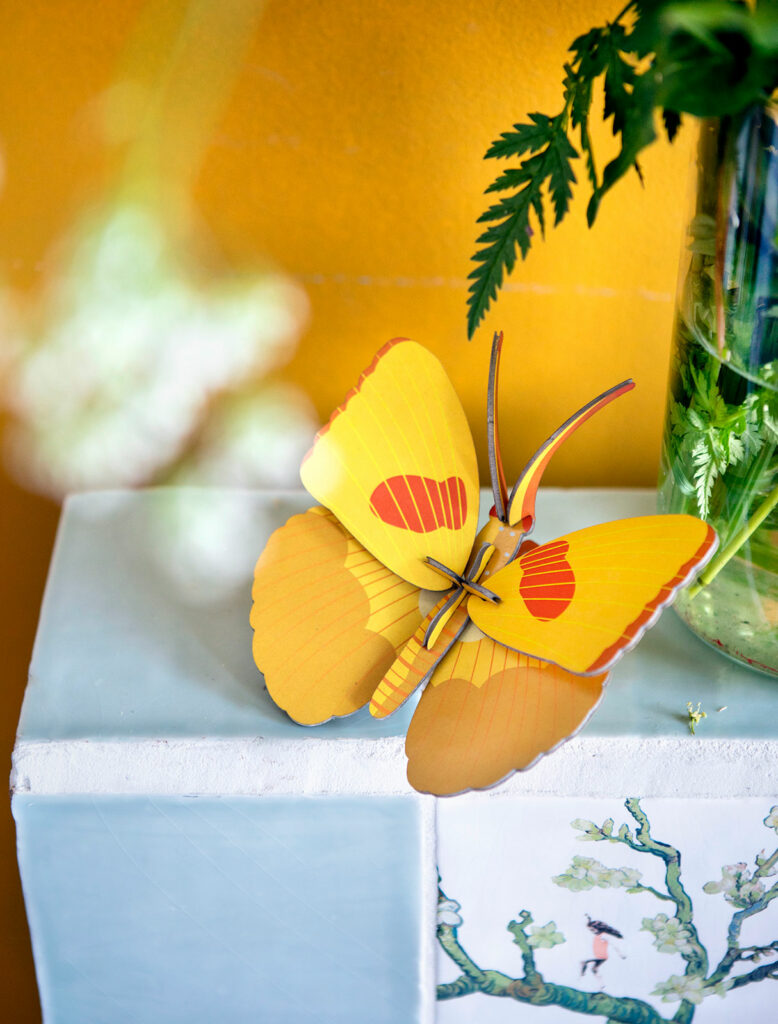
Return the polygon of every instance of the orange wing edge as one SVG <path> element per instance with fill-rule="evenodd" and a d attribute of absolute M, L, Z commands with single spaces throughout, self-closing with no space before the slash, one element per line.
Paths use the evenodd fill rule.
<path fill-rule="evenodd" d="M 640 615 L 626 627 L 619 640 L 605 649 L 585 671 L 573 671 L 567 666 L 549 659 L 542 659 L 576 675 L 591 676 L 610 671 L 622 655 L 633 649 L 645 633 L 656 624 L 664 609 L 672 605 L 679 591 L 692 582 L 714 555 L 719 545 L 717 532 L 707 523 L 706 537 L 695 554 L 680 567 L 674 577 L 661 587 L 656 597 L 646 605 Z M 538 655 L 512 648 L 532 658 L 538 658 Z"/>
<path fill-rule="evenodd" d="M 623 639 L 606 649 L 584 674 L 589 675 L 610 669 L 624 653 L 634 648 L 645 632 L 656 624 L 663 610 L 672 604 L 680 590 L 689 584 L 714 555 L 718 547 L 718 537 L 715 530 L 708 524 L 705 538 L 695 554 L 681 566 L 675 576 L 661 588 L 655 599 L 646 606 L 643 611 L 626 629 L 622 635 Z"/>
<path fill-rule="evenodd" d="M 316 433 L 311 447 L 302 458 L 301 468 L 311 456 L 319 439 L 327 433 L 338 416 L 345 411 L 351 399 L 359 393 L 365 381 L 376 369 L 381 359 L 394 347 L 399 344 L 408 342 L 412 339 L 405 337 L 397 337 L 387 342 L 378 350 L 369 366 L 361 373 L 356 385 L 349 390 L 341 404 L 334 409 L 327 422 Z"/>

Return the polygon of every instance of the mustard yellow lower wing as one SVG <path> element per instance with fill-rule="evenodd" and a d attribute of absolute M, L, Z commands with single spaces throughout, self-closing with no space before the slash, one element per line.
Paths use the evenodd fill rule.
<path fill-rule="evenodd" d="M 542 755 L 551 751 L 581 727 L 601 699 L 607 675 L 577 676 L 548 663 L 529 658 L 492 641 L 469 625 L 463 636 L 475 635 L 476 639 L 458 641 L 441 662 L 422 695 L 407 734 L 408 780 L 418 791 L 446 795 L 493 786 L 514 771 L 528 768 Z"/>
<path fill-rule="evenodd" d="M 499 599 L 497 604 L 470 597 L 467 611 L 480 630 L 507 647 L 557 664 L 574 673 L 594 674 L 607 671 L 624 651 L 634 645 L 674 597 L 678 589 L 688 583 L 714 553 L 717 543 L 715 530 L 693 516 L 664 515 L 621 520 L 578 531 L 529 551 L 490 577 L 489 588 Z"/>
<path fill-rule="evenodd" d="M 418 589 L 387 569 L 363 548 L 327 510 L 317 507 L 293 517 L 271 536 L 256 566 L 251 617 L 254 657 L 273 700 L 298 723 L 310 725 L 353 713 L 368 702 L 374 690 L 422 620 Z"/>

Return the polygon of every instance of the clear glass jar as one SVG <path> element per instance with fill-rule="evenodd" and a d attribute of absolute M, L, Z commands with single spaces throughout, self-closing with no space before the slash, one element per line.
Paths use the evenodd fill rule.
<path fill-rule="evenodd" d="M 675 609 L 699 636 L 726 654 L 765 672 L 778 675 L 778 113 L 759 107 L 735 118 L 701 121 L 687 247 L 681 262 L 659 489 L 659 511 L 692 513 L 711 523 L 719 534 L 720 549 L 698 583 L 680 594 Z"/>

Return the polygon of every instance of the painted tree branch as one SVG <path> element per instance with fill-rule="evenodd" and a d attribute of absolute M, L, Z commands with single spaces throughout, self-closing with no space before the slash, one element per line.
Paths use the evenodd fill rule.
<path fill-rule="evenodd" d="M 778 960 L 771 963 L 765 964 L 744 975 L 739 976 L 734 979 L 731 987 L 734 989 L 756 981 L 760 981 L 769 978 L 774 980 L 778 980 Z"/>
<path fill-rule="evenodd" d="M 778 954 L 778 940 L 777 940 L 765 946 L 755 946 L 741 947 L 739 960 L 743 961 L 756 962 L 760 959 L 769 954 L 775 953 Z"/>
<path fill-rule="evenodd" d="M 691 935 L 691 950 L 681 954 L 687 962 L 687 973 L 704 975 L 708 967 L 708 959 L 707 952 L 700 941 L 693 919 L 693 910 L 692 903 L 681 882 L 681 853 L 671 845 L 656 840 L 651 836 L 649 820 L 642 809 L 638 798 L 628 798 L 625 802 L 625 807 L 638 824 L 634 840 L 627 831 L 625 839 L 620 835 L 615 838 L 637 852 L 648 853 L 661 858 L 665 864 L 665 883 L 670 897 L 675 904 L 677 917 Z"/>
<path fill-rule="evenodd" d="M 732 982 L 732 988 L 740 988 L 744 985 L 748 985 L 753 981 L 763 981 L 767 978 L 771 978 L 775 981 L 778 981 L 778 961 L 773 961 L 773 964 L 763 964 L 762 967 L 755 968 L 747 974 L 742 974 Z"/>
<path fill-rule="evenodd" d="M 649 893 L 661 900 L 673 902 L 673 897 L 656 889 L 652 886 L 639 883 L 630 889 L 631 893 L 644 892 Z"/>
<path fill-rule="evenodd" d="M 519 920 L 510 922 L 508 929 L 520 950 L 524 969 L 522 977 L 512 978 L 497 971 L 485 971 L 478 967 L 462 946 L 458 937 L 458 925 L 438 924 L 437 935 L 442 948 L 463 973 L 455 982 L 438 985 L 437 997 L 440 1001 L 480 992 L 487 995 L 513 999 L 520 1002 L 540 1006 L 556 1005 L 586 1015 L 604 1017 L 613 1024 L 672 1024 L 645 1001 L 628 997 L 617 997 L 602 993 L 584 992 L 571 987 L 546 982 L 535 964 L 534 953 L 526 930 L 533 921 L 531 914 L 524 909 L 519 916 Z M 440 889 L 440 899 L 450 902 Z"/>
<path fill-rule="evenodd" d="M 747 919 L 765 910 L 769 903 L 778 897 L 778 883 L 775 884 L 750 905 L 735 912 L 728 927 L 727 950 L 709 979 L 711 983 L 718 983 L 728 976 L 736 962 L 749 958 L 743 953 L 753 953 L 756 947 L 745 947 L 745 949 L 740 946 L 740 937 L 743 924 Z M 767 876 L 778 861 L 778 848 L 770 857 L 758 865 L 753 877 L 754 880 Z M 748 982 L 736 978 L 732 985 L 742 986 Z M 744 975 L 740 977 L 748 979 L 749 975 Z M 753 980 L 762 980 L 761 976 Z"/>
<path fill-rule="evenodd" d="M 652 838 L 650 823 L 637 798 L 629 798 L 624 804 L 637 825 L 634 835 L 626 823 L 614 834 L 614 821 L 610 818 L 600 826 L 580 818 L 571 823 L 587 840 L 618 842 L 637 852 L 656 856 L 664 862 L 666 894 L 639 881 L 641 872 L 626 867 L 613 869 L 589 858 L 574 857 L 569 873 L 553 878 L 556 883 L 578 891 L 604 882 L 633 894 L 645 892 L 674 904 L 675 918 L 660 913 L 653 921 L 643 919 L 658 938 L 655 943 L 662 952 L 677 951 L 687 963 L 684 977 L 674 976 L 657 986 L 653 994 L 681 1000 L 671 1020 L 641 999 L 584 991 L 546 981 L 535 963 L 535 949 L 565 941 L 553 922 L 529 930 L 534 921 L 529 911 L 523 910 L 507 927 L 520 951 L 523 975 L 513 978 L 496 971 L 482 970 L 462 947 L 457 933 L 462 921 L 459 904 L 439 892 L 441 910 L 438 936 L 441 946 L 463 973 L 456 981 L 438 986 L 438 999 L 445 1000 L 478 992 L 538 1006 L 554 1005 L 586 1015 L 606 1018 L 607 1024 L 690 1024 L 701 998 L 767 979 L 778 980 L 778 939 L 764 945 L 740 946 L 742 924 L 778 898 L 778 881 L 764 892 L 764 879 L 774 874 L 778 861 L 778 849 L 768 857 L 758 854 L 753 875 L 743 863 L 723 867 L 721 881 L 706 883 L 705 892 L 724 892 L 726 899 L 740 907 L 733 915 L 728 929 L 726 953 L 708 978 L 708 955 L 693 922 L 693 904 L 681 881 L 681 854 L 675 847 Z M 767 956 L 771 958 L 746 973 L 734 976 L 730 973 L 737 963 L 756 963 Z M 778 832 L 778 806 L 772 808 L 764 823 Z"/>

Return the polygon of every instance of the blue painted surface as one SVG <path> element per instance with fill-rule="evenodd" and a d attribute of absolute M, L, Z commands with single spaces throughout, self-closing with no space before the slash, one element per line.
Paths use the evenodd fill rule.
<path fill-rule="evenodd" d="M 305 736 L 307 730 L 293 723 L 269 698 L 252 656 L 249 618 L 253 569 L 270 533 L 290 516 L 315 504 L 305 492 L 282 499 L 258 492 L 221 492 L 221 496 L 239 511 L 240 532 L 229 539 L 233 547 L 224 558 L 234 558 L 236 547 L 244 570 L 232 588 L 209 595 L 207 583 L 186 582 L 187 566 L 170 563 L 176 556 L 165 527 L 171 500 L 189 499 L 194 519 L 207 497 L 198 489 L 171 492 L 161 489 L 142 492 L 111 492 L 71 497 L 63 514 L 41 614 L 19 730 L 24 739 L 66 739 L 92 737 Z M 391 736 L 405 733 L 412 708 L 379 722 L 366 711 L 316 727 L 318 736 Z"/>
<path fill-rule="evenodd" d="M 189 566 L 176 563 L 163 525 L 172 499 L 194 518 L 203 511 L 204 493 L 197 490 L 156 491 L 83 495 L 70 500 L 64 515 L 46 594 L 19 733 L 25 739 L 232 736 L 345 736 L 358 737 L 404 735 L 413 705 L 380 722 L 365 712 L 309 730 L 293 724 L 268 698 L 252 659 L 249 613 L 252 569 L 270 531 L 312 503 L 305 493 L 278 498 L 255 492 L 218 492 L 223 511 L 242 524 L 224 557 L 238 558 L 242 573 L 232 589 L 210 594 L 207 582 L 187 581 Z M 686 732 L 685 701 L 701 701 L 708 707 L 728 706 L 727 713 L 706 718 L 704 738 L 765 737 L 778 735 L 778 682 L 724 659 L 701 642 L 669 611 L 655 628 L 615 667 L 604 702 L 586 729 L 590 735 L 680 735 Z M 654 494 L 648 491 L 540 491 L 535 539 L 542 541 L 597 522 L 653 512 Z M 481 501 L 484 514 L 492 501 Z"/>
<path fill-rule="evenodd" d="M 46 1024 L 307 1024 L 411 1024 L 418 1019 L 420 943 L 420 827 L 418 802 L 411 798 L 226 798 L 37 796 L 15 795 L 13 802 L 19 839 L 20 858 Z"/>

